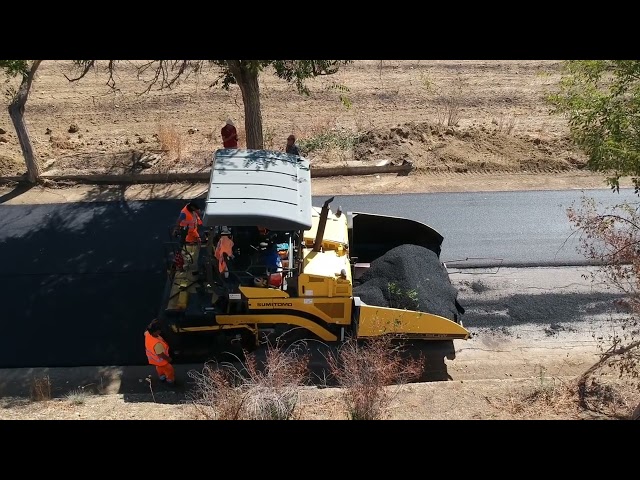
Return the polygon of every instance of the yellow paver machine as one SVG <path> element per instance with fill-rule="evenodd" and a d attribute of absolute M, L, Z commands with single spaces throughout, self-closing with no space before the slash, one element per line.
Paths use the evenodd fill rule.
<path fill-rule="evenodd" d="M 196 244 L 177 242 L 168 256 L 168 277 L 158 318 L 175 350 L 181 351 L 193 339 L 205 340 L 204 344 L 219 345 L 237 344 L 249 350 L 263 343 L 304 338 L 335 345 L 349 338 L 364 339 L 382 335 L 391 335 L 402 339 L 447 343 L 453 353 L 453 340 L 471 337 L 460 321 L 464 310 L 453 297 L 455 307 L 444 313 L 415 304 L 389 300 L 389 291 L 398 295 L 398 286 L 384 279 L 377 279 L 378 288 L 383 294 L 375 305 L 357 292 L 379 259 L 400 246 L 412 245 L 435 257 L 445 288 L 452 289 L 445 266 L 438 260 L 443 237 L 428 225 L 408 219 L 330 208 L 335 196 L 314 207 L 312 200 L 310 163 L 306 158 L 269 150 L 221 149 L 214 153 L 209 189 L 203 206 L 201 242 Z M 419 282 L 410 289 L 414 299 L 431 295 L 428 284 Z M 216 255 L 218 243 L 223 235 L 232 241 L 231 254 Z M 406 265 L 416 265 L 417 258 L 406 258 Z"/>

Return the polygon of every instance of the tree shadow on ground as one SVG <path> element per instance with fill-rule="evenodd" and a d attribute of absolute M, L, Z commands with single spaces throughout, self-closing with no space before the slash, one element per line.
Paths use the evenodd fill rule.
<path fill-rule="evenodd" d="M 100 366 L 105 365 L 145 365 L 143 334 L 147 324 L 156 316 L 166 277 L 164 246 L 167 228 L 175 219 L 184 202 L 175 200 L 135 202 L 89 202 L 49 205 L 2 205 L 0 215 L 3 226 L 0 236 L 0 250 L 3 260 L 0 266 L 0 278 L 4 279 L 0 299 L 5 307 L 0 323 L 4 331 L 0 339 L 0 368 Z"/>
<path fill-rule="evenodd" d="M 26 193 L 31 190 L 34 186 L 33 184 L 23 183 L 19 183 L 14 186 L 13 190 L 5 194 L 0 196 L 0 205 L 7 202 Z"/>

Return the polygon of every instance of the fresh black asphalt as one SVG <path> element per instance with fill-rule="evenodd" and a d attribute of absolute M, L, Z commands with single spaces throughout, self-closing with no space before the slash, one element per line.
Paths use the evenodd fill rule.
<path fill-rule="evenodd" d="M 158 311 L 165 278 L 165 242 L 169 241 L 169 228 L 175 221 L 184 201 L 99 202 L 43 205 L 1 205 L 0 258 L 0 301 L 2 305 L 2 334 L 0 338 L 0 368 L 118 365 L 144 365 L 146 361 L 142 338 L 145 327 Z"/>

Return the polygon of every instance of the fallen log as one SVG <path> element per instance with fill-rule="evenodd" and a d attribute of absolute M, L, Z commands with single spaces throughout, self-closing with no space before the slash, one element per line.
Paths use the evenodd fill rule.
<path fill-rule="evenodd" d="M 210 179 L 210 171 L 202 172 L 154 174 L 74 174 L 64 175 L 44 174 L 40 177 L 42 181 L 82 183 L 87 184 L 107 184 L 111 185 L 134 184 L 157 184 L 183 182 L 194 183 L 208 183 Z M 408 175 L 414 167 L 410 162 L 406 162 L 400 165 L 364 166 L 355 166 L 324 168 L 311 168 L 311 178 L 342 176 L 350 176 L 380 174 L 389 174 Z M 26 176 L 9 176 L 0 178 L 1 184 L 26 182 Z"/>

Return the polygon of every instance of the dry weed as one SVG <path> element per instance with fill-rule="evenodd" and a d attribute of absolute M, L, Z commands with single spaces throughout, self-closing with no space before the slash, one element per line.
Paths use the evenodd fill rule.
<path fill-rule="evenodd" d="M 489 401 L 494 407 L 501 408 L 517 418 L 526 419 L 565 418 L 631 418 L 636 399 L 632 401 L 633 395 L 629 396 L 629 389 L 625 389 L 623 384 L 617 381 L 610 381 L 612 377 L 603 377 L 598 380 L 588 376 L 586 380 L 584 376 L 565 383 L 557 378 L 549 378 L 544 376 L 542 369 L 537 385 L 532 388 L 511 392 L 504 401 Z"/>
<path fill-rule="evenodd" d="M 608 417 L 624 419 L 633 418 L 634 410 L 640 404 L 636 390 L 627 388 L 628 386 L 617 382 L 613 383 L 607 382 L 605 378 L 590 378 L 589 380 L 577 386 L 574 390 L 575 396 L 579 402 L 579 406 L 586 411 L 602 415 Z"/>
<path fill-rule="evenodd" d="M 65 150 L 71 150 L 75 149 L 75 144 L 73 143 L 68 135 L 60 136 L 52 135 L 49 139 L 51 146 L 54 148 Z"/>
<path fill-rule="evenodd" d="M 282 150 L 286 144 L 286 140 L 282 142 L 278 142 L 276 136 L 274 128 L 265 128 L 263 135 L 263 141 L 265 149 L 276 150 Z"/>
<path fill-rule="evenodd" d="M 160 148 L 171 156 L 173 156 L 176 160 L 180 160 L 182 156 L 182 140 L 180 134 L 174 126 L 168 126 L 163 124 L 159 124 L 157 132 L 157 138 L 160 144 Z"/>
<path fill-rule="evenodd" d="M 578 413 L 577 402 L 573 389 L 568 385 L 554 379 L 550 382 L 531 388 L 515 389 L 504 398 L 485 398 L 490 405 L 509 414 L 518 419 L 535 419 L 576 417 Z"/>
<path fill-rule="evenodd" d="M 314 117 L 313 121 L 309 128 L 304 132 L 304 137 L 307 138 L 321 136 L 335 129 L 337 124 L 337 121 L 335 117 L 331 118 L 327 117 Z"/>
<path fill-rule="evenodd" d="M 579 379 L 576 386 L 576 394 L 581 408 L 587 411 L 618 418 L 633 418 L 634 412 L 640 408 L 640 388 L 638 384 L 638 340 L 625 344 L 620 338 L 616 338 L 608 349 L 606 349 L 601 353 L 600 360 L 590 367 Z M 602 339 L 603 345 L 608 342 Z"/>
<path fill-rule="evenodd" d="M 346 407 L 349 418 L 355 420 L 374 420 L 381 419 L 386 415 L 396 392 L 388 387 L 394 384 L 402 384 L 419 378 L 423 372 L 424 366 L 422 359 L 412 359 L 404 357 L 401 345 L 395 344 L 392 336 L 382 336 L 360 342 L 354 339 L 350 339 L 339 347 L 337 354 L 329 354 L 328 359 L 329 369 L 342 389 L 341 398 Z"/>
<path fill-rule="evenodd" d="M 515 117 L 511 116 L 506 117 L 502 115 L 499 119 L 493 118 L 492 120 L 492 124 L 496 125 L 499 132 L 509 135 L 513 132 L 516 122 Z"/>
<path fill-rule="evenodd" d="M 52 387 L 50 377 L 48 375 L 41 377 L 35 377 L 32 382 L 31 391 L 31 396 L 32 400 L 37 401 L 43 401 L 50 400 L 52 396 Z"/>
<path fill-rule="evenodd" d="M 442 101 L 443 105 L 437 108 L 436 120 L 439 125 L 451 127 L 458 126 L 460 121 L 460 106 L 459 99 L 452 95 L 443 98 Z"/>
<path fill-rule="evenodd" d="M 195 388 L 191 396 L 196 411 L 200 418 L 226 420 L 284 420 L 292 418 L 299 399 L 299 387 L 304 384 L 308 374 L 308 357 L 295 348 L 284 350 L 270 345 L 266 347 L 264 362 L 260 362 L 254 353 L 246 353 L 240 368 L 230 364 L 219 365 L 214 362 L 206 364 L 202 372 L 193 371 L 188 374 L 195 380 Z"/>
<path fill-rule="evenodd" d="M 80 388 L 81 389 L 76 389 L 69 392 L 64 396 L 66 400 L 73 405 L 81 405 L 85 403 L 88 396 L 88 394 L 85 390 Z"/>
<path fill-rule="evenodd" d="M 366 116 L 366 114 L 361 111 L 356 111 L 355 116 L 355 126 L 356 132 L 366 132 L 375 129 L 375 124 L 374 120 L 370 117 Z"/>

